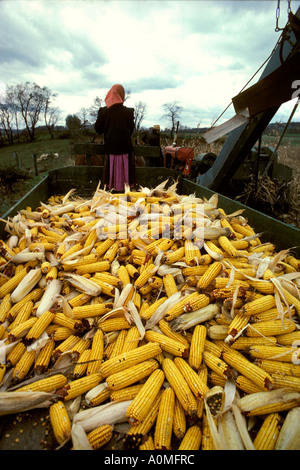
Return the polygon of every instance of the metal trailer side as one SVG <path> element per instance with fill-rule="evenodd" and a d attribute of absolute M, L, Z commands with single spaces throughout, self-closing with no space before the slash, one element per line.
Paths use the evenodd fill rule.
<path fill-rule="evenodd" d="M 28 206 L 35 208 L 39 206 L 41 202 L 46 202 L 51 195 L 63 195 L 72 189 L 76 189 L 76 194 L 80 196 L 88 198 L 92 196 L 102 178 L 102 167 L 80 166 L 71 166 L 50 171 L 39 183 L 2 216 L 4 220 L 14 215 L 20 210 Z M 250 224 L 257 233 L 264 232 L 263 240 L 271 242 L 275 244 L 277 249 L 283 249 L 292 248 L 300 255 L 300 230 L 290 225 L 284 223 L 218 193 L 219 207 L 223 208 L 226 213 L 229 214 L 240 209 L 244 209 L 243 215 L 248 219 Z M 165 181 L 168 181 L 167 185 L 171 185 L 174 181 L 178 181 L 178 192 L 181 194 L 194 194 L 199 197 L 210 198 L 215 192 L 183 177 L 181 173 L 165 168 L 151 168 L 143 167 L 141 168 L 136 168 L 138 187 L 143 186 L 152 188 Z M 1 221 L 0 228 L 0 238 L 6 237 L 5 227 L 5 223 Z"/>

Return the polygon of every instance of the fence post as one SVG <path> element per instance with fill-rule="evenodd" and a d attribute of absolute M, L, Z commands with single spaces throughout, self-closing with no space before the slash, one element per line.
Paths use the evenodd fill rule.
<path fill-rule="evenodd" d="M 13 154 L 15 161 L 16 166 L 20 169 L 21 169 L 21 162 L 19 158 L 17 153 L 15 152 L 13 152 Z"/>
<path fill-rule="evenodd" d="M 38 174 L 37 162 L 37 158 L 35 153 L 33 153 L 32 156 L 33 161 L 34 173 L 36 177 Z"/>

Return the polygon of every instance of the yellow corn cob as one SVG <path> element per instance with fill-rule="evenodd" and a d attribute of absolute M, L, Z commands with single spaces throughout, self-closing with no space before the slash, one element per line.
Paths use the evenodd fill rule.
<path fill-rule="evenodd" d="M 37 320 L 31 328 L 26 335 L 24 339 L 25 344 L 30 345 L 33 341 L 37 340 L 54 318 L 55 314 L 50 311 L 45 311 Z"/>
<path fill-rule="evenodd" d="M 254 345 L 249 348 L 249 353 L 252 358 L 270 359 L 275 361 L 288 362 L 293 362 L 293 359 L 297 353 L 297 348 L 295 347 L 274 346 Z"/>
<path fill-rule="evenodd" d="M 241 313 L 247 316 L 256 315 L 256 314 L 261 313 L 272 308 L 276 306 L 275 297 L 272 295 L 266 295 L 261 298 L 252 301 L 244 304 L 244 306 L 238 311 Z"/>
<path fill-rule="evenodd" d="M 113 427 L 110 425 L 103 425 L 96 428 L 87 434 L 87 437 L 93 449 L 94 450 L 98 450 L 110 441 L 113 435 Z"/>
<path fill-rule="evenodd" d="M 35 361 L 34 366 L 34 373 L 38 375 L 44 373 L 47 369 L 49 364 L 54 350 L 55 344 L 54 340 L 49 340 L 41 349 Z"/>
<path fill-rule="evenodd" d="M 178 449 L 179 451 L 183 451 L 183 450 L 187 451 L 198 450 L 200 449 L 201 443 L 202 433 L 200 428 L 198 425 L 194 425 L 189 428 L 186 433 Z"/>
<path fill-rule="evenodd" d="M 104 362 L 100 367 L 100 371 L 103 377 L 107 377 L 112 374 L 124 370 L 129 367 L 137 364 L 146 360 L 154 358 L 162 351 L 160 346 L 156 343 L 151 342 L 127 352 L 124 352 L 119 355 Z"/>
<path fill-rule="evenodd" d="M 103 258 L 104 262 L 105 260 L 109 262 L 110 263 L 112 262 L 116 255 L 119 247 L 119 242 L 120 241 L 116 240 L 112 242 L 114 243 L 107 249 L 108 250 L 104 253 Z"/>
<path fill-rule="evenodd" d="M 63 353 L 71 350 L 74 345 L 78 342 L 80 338 L 75 336 L 76 335 L 70 335 L 54 349 L 51 360 L 52 359 L 55 360 Z"/>
<path fill-rule="evenodd" d="M 209 374 L 210 383 L 214 386 L 219 386 L 223 388 L 224 388 L 225 385 L 227 380 L 223 375 L 219 375 L 219 374 L 213 371 L 212 370 Z"/>
<path fill-rule="evenodd" d="M 102 321 L 98 323 L 98 328 L 102 330 L 104 332 L 110 332 L 118 330 L 128 329 L 132 326 L 131 325 L 125 317 L 115 317 L 117 318 L 112 318 Z"/>
<path fill-rule="evenodd" d="M 288 255 L 285 261 L 298 271 L 300 271 L 300 260 L 298 259 L 294 256 L 290 255 Z"/>
<path fill-rule="evenodd" d="M 189 364 L 193 369 L 198 370 L 202 362 L 202 356 L 204 349 L 205 342 L 206 336 L 207 331 L 205 325 L 196 325 L 193 332 L 190 346 L 190 350 L 188 360 Z"/>
<path fill-rule="evenodd" d="M 18 313 L 28 301 L 32 301 L 35 302 L 39 300 L 43 293 L 43 289 L 39 288 L 35 289 L 34 289 L 21 300 L 12 306 L 7 315 L 8 321 L 12 322 Z"/>
<path fill-rule="evenodd" d="M 75 319 L 80 319 L 104 315 L 104 314 L 109 312 L 112 307 L 112 303 L 97 303 L 99 304 L 77 306 L 73 308 L 73 314 Z"/>
<path fill-rule="evenodd" d="M 202 425 L 202 433 L 201 446 L 201 450 L 215 450 L 215 448 L 212 436 L 206 415 L 204 415 Z"/>
<path fill-rule="evenodd" d="M 239 338 L 234 341 L 231 345 L 231 349 L 236 349 L 242 351 L 247 351 L 249 347 L 253 345 L 253 344 L 270 345 L 276 345 L 277 341 L 276 337 L 270 337 L 272 336 L 264 337 L 246 337 L 240 336 Z"/>
<path fill-rule="evenodd" d="M 139 272 L 135 266 L 129 263 L 126 263 L 126 269 L 130 277 L 131 278 L 135 279 L 139 276 Z"/>
<path fill-rule="evenodd" d="M 158 368 L 158 364 L 156 360 L 151 359 L 143 362 L 128 368 L 123 371 L 113 374 L 112 374 L 106 378 L 106 381 L 110 390 L 119 390 L 123 388 L 127 387 L 149 376 L 152 372 Z"/>
<path fill-rule="evenodd" d="M 2 339 L 6 336 L 7 332 L 6 328 L 4 324 L 0 324 L 0 339 Z"/>
<path fill-rule="evenodd" d="M 126 266 L 122 265 L 121 265 L 118 270 L 118 276 L 121 282 L 122 282 L 122 286 L 124 286 L 127 284 L 131 283 L 130 276 Z"/>
<path fill-rule="evenodd" d="M 75 243 L 75 244 L 64 252 L 60 257 L 61 261 L 65 260 L 67 257 L 75 253 L 83 248 L 84 247 L 80 244 L 82 243 Z"/>
<path fill-rule="evenodd" d="M 259 367 L 254 364 L 247 359 L 239 352 L 235 350 L 229 350 L 223 354 L 223 360 L 243 375 L 265 390 L 270 390 L 272 387 L 273 381 L 271 376 Z"/>
<path fill-rule="evenodd" d="M 145 419 L 153 404 L 153 403 L 159 392 L 163 383 L 165 375 L 161 369 L 157 369 L 150 375 L 139 392 L 138 393 L 129 406 L 126 413 L 127 419 L 129 423 L 135 426 L 139 424 Z"/>
<path fill-rule="evenodd" d="M 239 388 L 243 391 L 248 394 L 254 393 L 265 390 L 246 377 L 242 375 L 240 375 L 236 378 L 235 382 L 238 388 Z"/>
<path fill-rule="evenodd" d="M 185 297 L 185 298 L 179 301 L 175 306 L 170 308 L 167 312 L 167 314 L 165 318 L 167 321 L 171 321 L 176 318 L 181 314 L 186 313 L 197 310 L 208 305 L 210 300 L 209 301 L 209 297 L 203 294 L 199 294 L 198 292 L 193 292 Z"/>
<path fill-rule="evenodd" d="M 224 277 L 217 276 L 212 282 L 212 285 L 217 289 L 219 289 L 226 288 L 226 287 L 228 283 L 228 278 Z M 241 280 L 242 279 L 234 279 L 232 283 L 231 282 L 231 287 L 243 287 L 247 290 L 250 286 L 249 282 Z M 262 295 L 261 293 L 260 298 Z"/>
<path fill-rule="evenodd" d="M 27 275 L 28 271 L 25 267 L 23 269 L 9 279 L 1 286 L 0 287 L 0 298 L 4 298 L 7 294 L 11 293 L 19 284 L 23 278 Z"/>
<path fill-rule="evenodd" d="M 167 300 L 167 297 L 161 297 L 161 298 L 151 304 L 148 308 L 144 309 L 140 316 L 143 320 L 147 320 L 154 314 L 156 310 L 161 304 Z"/>
<path fill-rule="evenodd" d="M 212 298 L 215 299 L 224 299 L 231 298 L 235 295 L 236 295 L 238 299 L 240 297 L 244 297 L 246 291 L 244 286 L 229 286 L 231 287 L 227 287 L 216 289 L 214 289 L 211 293 Z M 236 303 L 234 308 L 238 308 L 238 304 Z M 239 306 L 242 306 L 244 302 L 242 300 L 242 304 Z"/>
<path fill-rule="evenodd" d="M 203 355 L 203 360 L 206 365 L 220 376 L 230 380 L 234 377 L 234 373 L 227 363 L 225 362 L 221 359 L 210 352 L 206 350 L 204 350 Z"/>
<path fill-rule="evenodd" d="M 56 266 L 52 266 L 48 273 L 47 273 L 45 277 L 46 283 L 47 283 L 58 277 L 58 270 Z"/>
<path fill-rule="evenodd" d="M 41 269 L 43 274 L 49 273 L 47 272 L 51 269 L 51 265 L 49 261 L 45 261 L 41 263 Z"/>
<path fill-rule="evenodd" d="M 17 340 L 18 339 L 23 338 L 32 327 L 37 321 L 38 319 L 35 317 L 30 317 L 30 318 L 14 328 L 14 329 L 9 332 L 8 338 L 9 342 L 13 342 Z"/>
<path fill-rule="evenodd" d="M 277 335 L 277 340 L 279 344 L 286 346 L 291 346 L 294 344 L 299 344 L 300 338 L 300 331 L 298 330 L 293 332 Z"/>
<path fill-rule="evenodd" d="M 150 435 L 147 436 L 146 435 L 139 447 L 139 450 L 143 451 L 148 451 L 155 450 L 155 448 L 152 436 Z"/>
<path fill-rule="evenodd" d="M 88 402 L 89 407 L 93 407 L 98 406 L 109 399 L 110 397 L 111 392 L 108 388 L 105 383 L 100 383 L 99 385 L 91 389 L 85 396 L 85 402 Z M 88 396 L 91 395 L 92 393 L 92 396 Z"/>
<path fill-rule="evenodd" d="M 205 341 L 204 347 L 204 351 L 206 351 L 212 354 L 217 357 L 221 357 L 222 351 L 223 353 L 223 348 L 214 342 L 211 341 L 207 339 Z"/>
<path fill-rule="evenodd" d="M 66 401 L 77 397 L 85 393 L 90 390 L 101 382 L 102 378 L 101 373 L 95 373 L 80 378 L 72 381 L 68 383 L 60 389 L 56 391 L 56 394 L 62 399 Z"/>
<path fill-rule="evenodd" d="M 110 247 L 114 244 L 114 240 L 109 238 L 106 238 L 106 239 L 95 246 L 95 250 L 97 254 L 97 255 L 101 256 L 105 254 Z"/>
<path fill-rule="evenodd" d="M 251 286 L 258 291 L 265 294 L 270 294 L 274 293 L 274 284 L 270 281 L 266 280 L 262 280 L 258 279 L 260 280 L 250 280 L 248 281 L 250 285 Z"/>
<path fill-rule="evenodd" d="M 196 398 L 200 399 L 204 398 L 204 396 L 208 391 L 209 389 L 206 384 L 197 373 L 198 372 L 194 371 L 184 359 L 177 357 L 174 359 L 174 363 L 178 368 L 188 385 L 190 389 L 194 394 Z"/>
<path fill-rule="evenodd" d="M 149 266 L 145 267 L 145 268 L 140 275 L 136 278 L 134 282 L 134 287 L 135 285 L 136 289 L 139 289 L 144 286 L 153 275 L 156 271 L 156 269 L 155 265 L 151 263 Z"/>
<path fill-rule="evenodd" d="M 277 441 L 280 429 L 280 417 L 279 413 L 272 413 L 266 416 L 253 442 L 255 450 L 274 450 L 276 442 Z"/>
<path fill-rule="evenodd" d="M 289 304 L 289 305 L 293 305 L 296 310 L 299 316 L 300 314 L 300 302 L 299 298 L 296 297 L 290 293 L 287 289 L 283 288 L 283 293 L 286 299 Z"/>
<path fill-rule="evenodd" d="M 172 264 L 180 260 L 184 257 L 185 253 L 185 247 L 183 246 L 174 251 L 172 250 L 171 250 L 165 253 L 162 258 L 163 263 L 167 264 L 168 265 Z"/>
<path fill-rule="evenodd" d="M 216 277 L 221 271 L 222 269 L 222 265 L 220 262 L 216 261 L 210 265 L 203 275 L 202 275 L 197 284 L 197 289 L 199 290 L 206 289 L 208 286 Z"/>
<path fill-rule="evenodd" d="M 253 337 L 261 335 L 266 336 L 275 336 L 295 331 L 296 327 L 295 323 L 291 320 L 287 319 L 282 320 L 284 321 L 279 320 L 263 321 L 256 323 L 255 326 L 250 326 L 246 329 L 246 333 L 248 337 Z"/>
<path fill-rule="evenodd" d="M 74 368 L 73 375 L 74 378 L 77 379 L 81 377 L 85 374 L 87 368 L 88 362 L 90 358 L 91 351 L 90 349 L 86 349 L 82 351 Z"/>
<path fill-rule="evenodd" d="M 84 265 L 78 266 L 75 268 L 75 272 L 79 275 L 90 274 L 97 273 L 105 271 L 108 271 L 110 268 L 110 261 L 106 260 L 102 260 L 104 261 L 93 262 L 95 263 L 89 263 Z"/>
<path fill-rule="evenodd" d="M 164 287 L 167 297 L 169 297 L 179 290 L 178 289 L 174 278 L 172 274 L 165 274 L 167 275 L 163 276 L 163 283 Z"/>
<path fill-rule="evenodd" d="M 35 357 L 35 351 L 29 351 L 26 349 L 21 357 L 14 367 L 12 375 L 13 380 L 19 382 L 23 380 L 27 375 L 31 368 L 34 363 Z"/>
<path fill-rule="evenodd" d="M 128 331 L 125 339 L 123 344 L 122 353 L 127 352 L 138 347 L 138 345 L 140 338 L 140 333 L 137 327 L 136 326 L 132 326 Z"/>
<path fill-rule="evenodd" d="M 120 331 L 118 336 L 115 342 L 114 343 L 114 347 L 112 352 L 110 356 L 111 358 L 120 354 L 123 350 L 124 343 L 127 335 L 127 329 L 126 331 L 125 329 Z"/>
<path fill-rule="evenodd" d="M 254 393 L 244 396 L 238 400 L 238 405 L 242 412 L 246 416 L 263 416 L 268 414 L 284 412 L 296 407 L 299 407 L 300 401 L 299 392 L 287 389 L 274 390 Z"/>
<path fill-rule="evenodd" d="M 140 390 L 144 384 L 140 383 L 142 384 L 133 385 L 119 390 L 113 391 L 109 390 L 110 394 L 110 399 L 113 401 L 123 401 L 132 400 L 137 394 Z"/>
<path fill-rule="evenodd" d="M 154 438 L 154 443 L 155 449 L 160 450 L 171 450 L 171 443 L 173 422 L 174 416 L 175 398 L 175 394 L 172 388 L 168 387 L 163 391 L 162 395 L 158 414 L 155 427 Z"/>
<path fill-rule="evenodd" d="M 18 342 L 14 347 L 8 354 L 6 358 L 6 364 L 7 368 L 15 366 L 22 356 L 26 349 L 26 347 L 22 342 Z"/>
<path fill-rule="evenodd" d="M 227 237 L 223 235 L 218 238 L 218 242 L 220 246 L 230 257 L 237 258 L 239 255 L 238 251 L 231 242 L 228 237 Z"/>
<path fill-rule="evenodd" d="M 49 411 L 49 416 L 52 429 L 56 440 L 60 445 L 67 441 L 70 437 L 71 433 L 71 421 L 64 403 L 60 401 L 50 406 Z"/>
<path fill-rule="evenodd" d="M 0 305 L 0 322 L 4 322 L 8 313 L 12 306 L 12 304 L 10 300 L 10 295 L 9 293 L 4 296 Z"/>
<path fill-rule="evenodd" d="M 185 259 L 185 261 L 188 266 L 193 266 L 197 264 L 197 260 L 201 257 L 200 249 L 190 240 L 186 239 L 184 242 L 185 254 L 184 253 Z"/>
<path fill-rule="evenodd" d="M 197 402 L 195 397 L 189 387 L 187 382 L 178 368 L 171 359 L 165 358 L 162 365 L 163 370 L 165 374 L 166 378 L 170 385 L 173 389 L 179 401 L 184 409 L 188 415 L 192 418 L 196 417 L 197 413 Z"/>
<path fill-rule="evenodd" d="M 159 321 L 159 327 L 163 334 L 181 343 L 187 347 L 185 348 L 189 348 L 189 343 L 187 339 L 180 333 L 172 331 L 170 324 L 163 319 Z"/>
<path fill-rule="evenodd" d="M 1 384 L 5 375 L 6 371 L 6 364 L 4 364 L 0 363 L 0 384 Z"/>
<path fill-rule="evenodd" d="M 64 313 L 60 312 L 56 312 L 54 317 L 52 323 L 58 325 L 63 326 L 75 331 L 80 332 L 84 329 L 82 322 L 73 318 L 67 317 Z"/>
<path fill-rule="evenodd" d="M 95 373 L 100 371 L 100 367 L 103 359 L 104 348 L 104 344 L 103 333 L 102 331 L 98 329 L 95 333 L 92 342 L 90 358 L 90 362 L 87 366 L 86 375 L 94 374 Z"/>
<path fill-rule="evenodd" d="M 58 327 L 60 326 L 54 324 L 50 324 L 45 331 L 48 335 L 50 337 L 56 342 L 60 342 L 65 340 L 70 336 L 76 334 L 76 330 L 65 327 Z"/>
<path fill-rule="evenodd" d="M 31 315 L 31 314 L 33 310 L 33 305 L 34 305 L 32 301 L 27 301 L 29 302 L 26 302 L 17 314 L 14 320 L 10 323 L 9 328 L 11 330 L 12 330 L 19 325 L 25 321 L 27 321 Z"/>
<path fill-rule="evenodd" d="M 300 370 L 298 364 L 295 364 L 287 362 L 281 362 L 280 360 L 256 359 L 255 362 L 259 367 L 271 374 L 271 375 L 276 373 L 285 375 L 289 375 L 297 377 L 300 377 Z"/>
<path fill-rule="evenodd" d="M 249 320 L 248 316 L 243 316 L 245 315 L 241 313 L 237 313 L 228 327 L 228 336 L 230 336 L 233 340 L 241 330 L 247 325 Z"/>
<path fill-rule="evenodd" d="M 173 424 L 173 432 L 177 439 L 181 440 L 185 434 L 186 430 L 186 420 L 185 411 L 178 399 L 179 398 L 175 397 L 174 413 Z"/>
<path fill-rule="evenodd" d="M 153 332 L 155 331 L 148 330 L 145 334 L 146 341 L 157 343 L 159 344 L 162 350 L 167 352 L 175 356 L 188 357 L 188 345 L 182 343 L 161 333 Z"/>
<path fill-rule="evenodd" d="M 272 378 L 273 382 L 273 388 L 282 388 L 287 387 L 287 388 L 295 390 L 300 391 L 300 377 L 296 377 L 289 375 L 284 375 L 277 373 L 272 373 L 274 374 L 270 374 Z"/>

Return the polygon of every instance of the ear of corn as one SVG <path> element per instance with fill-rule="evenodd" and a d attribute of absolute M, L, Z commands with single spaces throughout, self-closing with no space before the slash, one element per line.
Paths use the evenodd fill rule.
<path fill-rule="evenodd" d="M 70 419 L 64 403 L 60 401 L 50 406 L 49 413 L 50 421 L 53 432 L 57 442 L 61 445 L 67 441 L 70 437 L 71 431 L 71 421 Z"/>
<path fill-rule="evenodd" d="M 171 450 L 171 443 L 173 424 L 174 414 L 175 400 L 175 396 L 174 392 L 172 388 L 168 387 L 163 391 L 160 404 L 159 411 L 155 427 L 154 438 L 154 443 L 155 449 L 162 450 Z"/>
<path fill-rule="evenodd" d="M 161 369 L 157 369 L 150 375 L 141 389 L 128 407 L 126 415 L 129 423 L 135 425 L 139 424 L 146 418 L 147 414 L 150 410 L 153 403 L 160 390 L 164 380 L 164 374 Z"/>
<path fill-rule="evenodd" d="M 178 450 L 183 451 L 188 451 L 199 450 L 201 445 L 201 443 L 202 433 L 200 427 L 197 425 L 196 425 L 189 427 L 182 441 L 179 446 Z"/>
<path fill-rule="evenodd" d="M 276 251 L 272 243 L 261 243 L 259 237 L 239 212 L 229 216 L 217 206 L 216 194 L 208 201 L 192 196 L 177 197 L 174 184 L 170 190 L 140 191 L 113 195 L 98 186 L 96 195 L 88 200 L 54 197 L 35 211 L 27 209 L 6 224 L 11 234 L 8 242 L 0 243 L 0 262 L 3 272 L 0 281 L 0 379 L 6 388 L 9 380 L 15 388 L 1 396 L 6 403 L 6 394 L 23 399 L 17 392 L 28 396 L 27 402 L 36 403 L 33 394 L 46 394 L 50 404 L 59 399 L 73 416 L 73 408 L 80 402 L 87 408 L 74 415 L 71 436 L 75 448 L 100 448 L 110 441 L 113 424 L 121 421 L 124 428 L 132 423 L 125 440 L 125 447 L 147 449 L 174 447 L 179 450 L 226 448 L 273 448 L 280 427 L 292 410 L 299 408 L 299 362 L 297 316 L 300 311 L 298 295 L 299 260 Z M 257 416 L 254 432 L 264 420 L 254 445 L 244 424 L 251 424 L 252 416 Z M 93 435 L 93 446 L 85 433 L 106 425 L 107 437 Z M 299 445 L 290 432 L 284 430 L 282 440 L 287 447 Z M 292 418 L 285 423 L 285 429 L 297 428 Z M 237 388 L 234 404 L 225 401 Z M 63 444 L 69 436 L 69 431 L 56 440 Z M 23 233 L 13 234 L 15 228 Z M 204 242 L 197 237 L 202 233 Z M 170 432 L 174 436 L 170 445 Z"/>
<path fill-rule="evenodd" d="M 159 367 L 157 361 L 150 359 L 150 360 L 142 362 L 126 369 L 125 370 L 111 375 L 106 378 L 106 382 L 110 390 L 119 390 L 123 388 L 127 387 L 143 379 L 151 374 L 155 370 Z"/>
<path fill-rule="evenodd" d="M 109 442 L 113 435 L 113 427 L 110 425 L 104 425 L 98 427 L 92 431 L 88 433 L 87 437 L 94 451 L 99 449 Z"/>
<path fill-rule="evenodd" d="M 196 399 L 191 391 L 187 382 L 183 376 L 178 368 L 170 358 L 166 358 L 163 362 L 162 366 L 167 380 L 174 391 L 179 401 L 186 412 L 193 419 L 197 414 L 197 403 Z"/>

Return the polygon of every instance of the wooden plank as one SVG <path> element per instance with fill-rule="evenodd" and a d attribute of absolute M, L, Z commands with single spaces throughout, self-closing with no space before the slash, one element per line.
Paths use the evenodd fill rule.
<path fill-rule="evenodd" d="M 75 154 L 94 155 L 105 155 L 104 144 L 86 143 L 79 143 L 74 145 Z M 152 146 L 144 145 L 146 146 L 133 146 L 133 151 L 134 155 L 154 158 L 160 158 L 160 147 Z"/>

